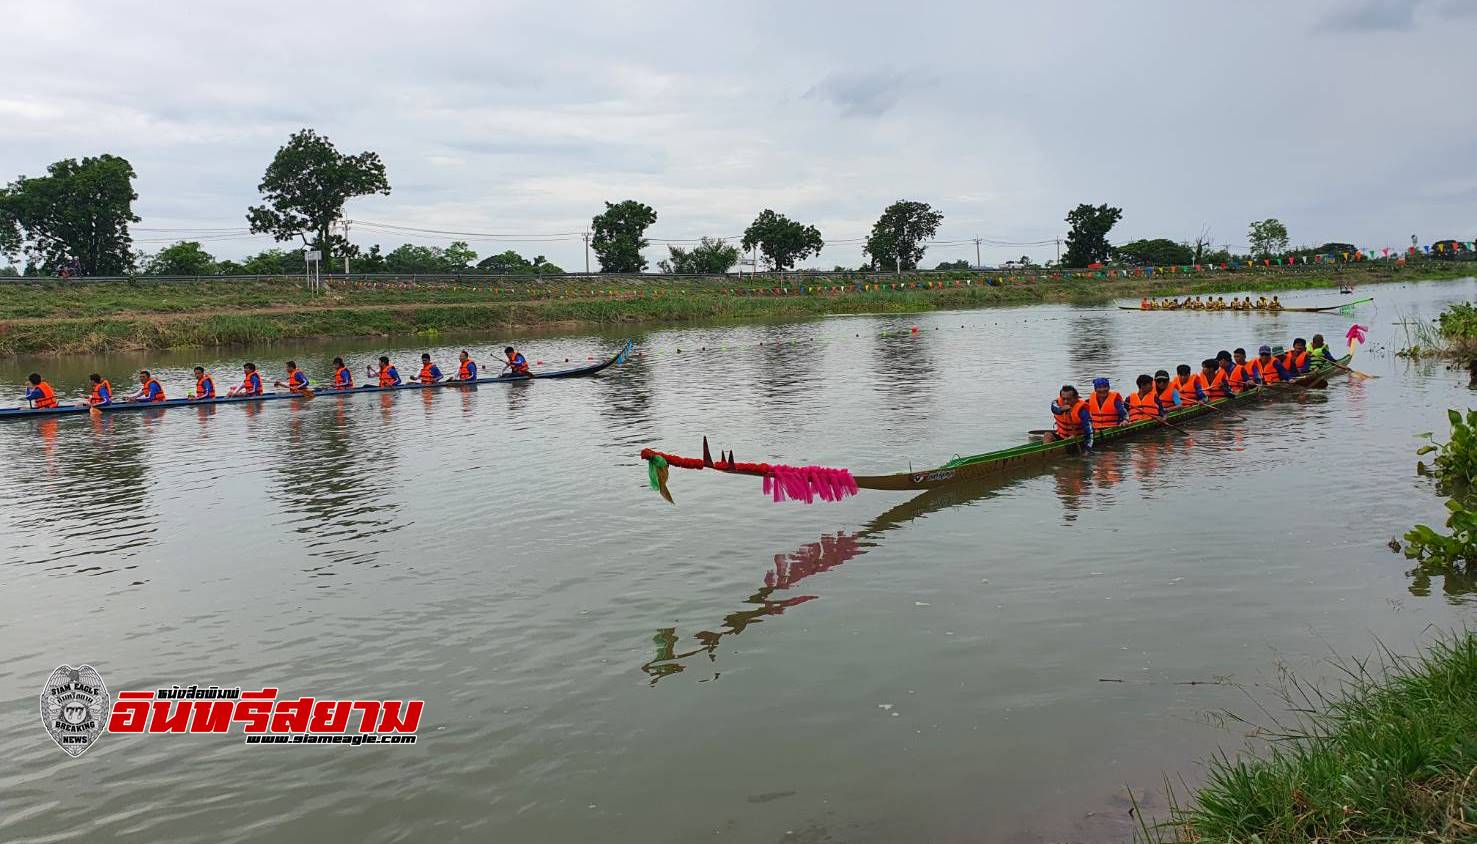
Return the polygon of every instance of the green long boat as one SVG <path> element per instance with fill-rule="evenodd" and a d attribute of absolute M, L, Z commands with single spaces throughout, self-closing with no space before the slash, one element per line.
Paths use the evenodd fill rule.
<path fill-rule="evenodd" d="M 805 476 L 816 495 L 828 501 L 856 491 L 848 488 L 901 491 L 920 491 L 971 480 L 986 478 L 1031 465 L 1083 452 L 1083 438 L 1079 436 L 1047 442 L 1032 442 L 1001 450 L 955 459 L 934 468 L 883 475 L 851 475 L 843 470 L 820 467 L 790 467 L 736 462 L 729 454 L 716 461 L 709 456 L 705 440 L 703 458 L 689 458 L 647 449 L 640 454 L 651 466 L 653 484 L 665 493 L 665 474 L 669 466 L 765 477 L 767 489 L 772 481 L 778 487 L 782 476 Z M 1154 431 L 1172 427 L 1215 413 L 1216 409 L 1246 403 L 1264 395 L 1296 392 L 1325 384 L 1330 376 L 1346 370 L 1352 354 L 1333 362 L 1317 365 L 1291 381 L 1264 386 L 1202 405 L 1193 405 L 1169 412 L 1163 420 L 1143 420 L 1095 432 L 1093 447 L 1098 449 Z M 801 497 L 792 491 L 785 495 L 776 494 L 776 499 Z"/>

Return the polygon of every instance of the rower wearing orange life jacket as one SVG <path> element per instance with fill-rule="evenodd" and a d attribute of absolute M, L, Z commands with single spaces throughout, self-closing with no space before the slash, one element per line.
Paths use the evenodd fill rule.
<path fill-rule="evenodd" d="M 1119 426 L 1127 419 L 1129 412 L 1121 395 L 1115 391 L 1110 390 L 1110 383 L 1107 378 L 1099 377 L 1093 380 L 1094 390 L 1086 400 L 1093 430 L 1098 432 Z"/>
<path fill-rule="evenodd" d="M 1050 410 L 1055 420 L 1054 430 L 1046 433 L 1043 438 L 1043 442 L 1050 442 L 1060 439 L 1082 436 L 1086 448 L 1090 449 L 1092 445 L 1093 429 L 1091 416 L 1086 402 L 1081 399 L 1075 387 L 1071 385 L 1063 385 L 1056 400 L 1051 403 Z"/>
<path fill-rule="evenodd" d="M 196 380 L 195 391 L 188 395 L 190 400 L 216 399 L 216 388 L 212 377 L 208 375 L 202 366 L 197 366 L 193 369 Z"/>
<path fill-rule="evenodd" d="M 1204 376 L 1199 373 L 1192 373 L 1191 368 L 1188 364 L 1179 364 L 1176 370 L 1177 375 L 1171 382 L 1179 394 L 1183 403 L 1204 403 L 1207 399 L 1207 393 L 1208 383 Z"/>
<path fill-rule="evenodd" d="M 92 387 L 87 401 L 89 405 L 95 406 L 108 405 L 112 403 L 112 391 L 111 384 L 98 373 L 94 373 L 89 376 Z"/>
<path fill-rule="evenodd" d="M 244 379 L 241 385 L 229 389 L 227 396 L 261 396 L 263 392 L 263 385 L 261 377 L 254 363 L 248 362 L 243 364 Z"/>
<path fill-rule="evenodd" d="M 433 363 L 429 353 L 423 353 L 421 357 L 421 368 L 418 376 L 412 378 L 413 381 L 417 381 L 423 384 L 433 384 L 441 381 L 443 376 L 438 366 Z"/>
<path fill-rule="evenodd" d="M 1127 401 L 1130 422 L 1136 422 L 1160 417 L 1164 414 L 1159 403 L 1158 395 L 1153 378 L 1146 374 L 1142 374 L 1136 379 L 1137 391 L 1131 394 Z"/>
<path fill-rule="evenodd" d="M 1253 388 L 1261 382 L 1260 367 L 1254 362 L 1248 362 L 1245 349 L 1239 347 L 1234 350 L 1233 357 L 1233 366 L 1228 379 L 1233 392 L 1240 393 Z"/>
<path fill-rule="evenodd" d="M 274 386 L 286 386 L 291 393 L 300 394 L 308 392 L 309 380 L 305 373 L 298 368 L 295 361 L 290 360 L 285 362 L 286 374 L 286 381 L 275 381 Z"/>
<path fill-rule="evenodd" d="M 1294 376 L 1306 373 L 1311 367 L 1311 362 L 1307 347 L 1307 342 L 1302 338 L 1296 338 L 1293 342 L 1293 348 L 1285 353 L 1282 359 L 1283 367 L 1289 374 Z"/>
<path fill-rule="evenodd" d="M 335 357 L 333 361 L 335 368 L 332 385 L 334 389 L 353 389 L 353 384 L 352 375 L 346 366 L 342 357 Z"/>
<path fill-rule="evenodd" d="M 379 361 L 379 368 L 367 367 L 367 371 L 370 377 L 377 379 L 377 386 L 382 388 L 396 386 L 400 386 L 402 382 L 397 369 L 391 365 L 389 356 L 380 356 Z"/>
<path fill-rule="evenodd" d="M 477 380 L 477 364 L 471 358 L 467 350 L 462 350 L 459 355 L 459 365 L 456 380 L 465 382 Z"/>
<path fill-rule="evenodd" d="M 1209 401 L 1227 398 L 1231 395 L 1229 386 L 1226 380 L 1228 374 L 1221 367 L 1218 358 L 1213 358 L 1202 361 L 1202 370 L 1200 374 L 1205 384 L 1205 395 Z M 1231 356 L 1227 352 L 1227 360 Z"/>
<path fill-rule="evenodd" d="M 1167 413 L 1182 405 L 1182 397 L 1172 381 L 1169 374 L 1166 370 L 1157 370 L 1154 377 L 1155 388 L 1161 411 Z"/>
<path fill-rule="evenodd" d="M 1284 353 L 1282 347 L 1278 346 L 1274 348 L 1263 344 L 1259 349 L 1258 365 L 1263 383 L 1269 384 L 1290 380 L 1292 376 L 1284 368 L 1280 359 Z"/>
<path fill-rule="evenodd" d="M 28 385 L 25 391 L 25 398 L 33 408 L 40 409 L 54 408 L 58 406 L 58 402 L 56 398 L 54 389 L 43 379 L 39 373 L 31 373 L 28 377 Z"/>
<path fill-rule="evenodd" d="M 166 396 L 162 387 L 153 377 L 148 370 L 140 370 L 139 379 L 141 386 L 139 390 L 128 399 L 133 402 L 162 402 L 166 400 Z"/>
<path fill-rule="evenodd" d="M 516 351 L 510 346 L 503 349 L 507 360 L 504 369 L 508 371 L 510 375 L 519 376 L 527 376 L 531 375 L 527 360 L 522 353 Z"/>

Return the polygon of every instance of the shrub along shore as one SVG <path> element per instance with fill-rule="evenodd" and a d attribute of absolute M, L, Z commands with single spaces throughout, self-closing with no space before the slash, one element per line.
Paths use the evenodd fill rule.
<path fill-rule="evenodd" d="M 588 327 L 791 318 L 850 313 L 899 313 L 1047 303 L 1103 304 L 1116 299 L 1256 292 L 1468 277 L 1477 270 L 1471 263 L 1435 262 L 1407 265 L 1378 262 L 1358 265 L 1206 271 L 1109 278 L 1096 275 L 1055 277 L 1048 271 L 984 278 L 972 273 L 837 278 L 812 277 L 676 280 L 657 276 L 612 278 L 381 280 L 349 278 L 330 281 L 329 292 L 309 293 L 298 278 L 171 281 L 23 281 L 0 284 L 0 356 L 224 346 L 307 338 L 408 335 L 429 331 L 507 331 L 542 326 Z"/>

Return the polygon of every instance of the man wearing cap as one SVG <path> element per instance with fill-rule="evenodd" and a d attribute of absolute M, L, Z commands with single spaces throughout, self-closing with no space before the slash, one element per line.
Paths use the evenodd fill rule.
<path fill-rule="evenodd" d="M 1271 347 L 1263 344 L 1259 349 L 1258 363 L 1263 383 L 1269 384 L 1292 379 L 1282 364 L 1281 359 L 1284 351 L 1282 346 Z"/>
<path fill-rule="evenodd" d="M 1085 401 L 1081 400 L 1075 387 L 1071 385 L 1064 385 L 1060 388 L 1058 399 L 1050 404 L 1050 408 L 1055 420 L 1055 430 L 1045 433 L 1043 442 L 1049 442 L 1081 435 L 1086 449 L 1092 449 L 1093 433 L 1092 418 Z"/>
<path fill-rule="evenodd" d="M 1156 372 L 1154 378 L 1155 389 L 1162 412 L 1167 413 L 1182 406 L 1182 400 L 1179 392 L 1172 383 L 1168 371 L 1160 369 Z"/>
<path fill-rule="evenodd" d="M 1093 380 L 1094 391 L 1087 400 L 1087 406 L 1094 431 L 1099 431 L 1119 426 L 1128 417 L 1128 410 L 1120 394 L 1109 389 L 1110 385 L 1108 378 L 1098 377 Z"/>

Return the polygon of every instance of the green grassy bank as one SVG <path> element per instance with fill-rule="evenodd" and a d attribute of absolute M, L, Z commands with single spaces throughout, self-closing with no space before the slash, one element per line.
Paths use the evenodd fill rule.
<path fill-rule="evenodd" d="M 1257 757 L 1211 759 L 1207 780 L 1187 805 L 1173 808 L 1171 820 L 1157 827 L 1144 826 L 1142 838 L 1158 842 L 1261 842 L 1265 844 L 1300 842 L 1452 842 L 1477 840 L 1477 634 L 1466 632 L 1440 639 L 1421 657 L 1406 660 L 1386 653 L 1378 668 L 1365 663 L 1346 664 L 1344 689 L 1329 699 L 1303 686 L 1293 687 L 1291 705 L 1308 713 L 1296 726 L 1281 729 L 1266 751 Z"/>
<path fill-rule="evenodd" d="M 1474 273 L 1473 265 L 1427 264 L 1407 267 L 1375 265 L 1330 269 L 1294 268 L 1164 275 L 1147 278 L 1080 278 L 1010 277 L 988 286 L 973 276 L 902 276 L 903 289 L 857 289 L 856 284 L 896 284 L 898 279 L 850 280 L 793 278 L 781 289 L 731 281 L 573 280 L 493 286 L 487 283 L 341 284 L 327 294 L 309 294 L 296 281 L 220 280 L 189 282 L 28 283 L 0 285 L 0 355 L 203 347 L 314 337 L 399 335 L 432 329 L 443 331 L 499 330 L 556 324 L 589 326 L 783 318 L 866 312 L 908 312 L 1061 302 L 1098 305 L 1114 299 L 1332 287 L 1344 280 L 1360 285 L 1385 282 L 1467 277 Z"/>

